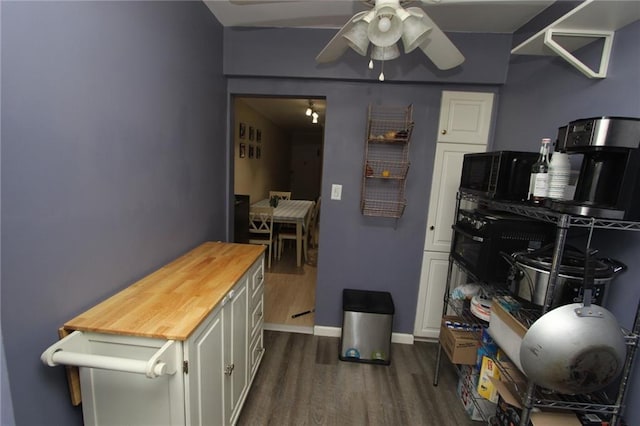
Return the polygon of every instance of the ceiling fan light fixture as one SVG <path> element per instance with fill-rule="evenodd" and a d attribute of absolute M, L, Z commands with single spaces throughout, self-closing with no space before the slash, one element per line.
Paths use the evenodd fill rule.
<path fill-rule="evenodd" d="M 319 114 L 317 112 L 313 112 L 312 117 L 312 122 L 313 124 L 317 124 L 318 122 Z"/>
<path fill-rule="evenodd" d="M 403 22 L 403 29 L 402 40 L 405 53 L 409 53 L 424 43 L 427 39 L 432 28 L 427 26 L 421 19 L 415 16 L 410 16 L 405 20 Z"/>
<path fill-rule="evenodd" d="M 375 45 L 381 47 L 387 47 L 393 45 L 402 37 L 403 29 L 403 23 L 398 17 L 394 8 L 390 7 L 381 7 L 376 13 L 375 18 L 368 25 L 368 30 L 367 32 L 369 40 Z"/>
<path fill-rule="evenodd" d="M 313 112 L 313 103 L 314 102 L 310 101 L 308 102 L 308 106 L 305 112 L 306 117 L 307 116 L 311 116 Z"/>
<path fill-rule="evenodd" d="M 359 54 L 363 56 L 367 55 L 367 50 L 369 45 L 368 30 L 368 25 L 364 20 L 360 20 L 349 30 L 343 36 L 347 41 L 349 46 Z"/>
<path fill-rule="evenodd" d="M 388 47 L 383 47 L 373 46 L 371 53 L 371 60 L 385 61 L 395 59 L 400 56 L 400 50 L 396 44 Z"/>
<path fill-rule="evenodd" d="M 382 16 L 379 18 L 378 25 L 378 30 L 381 32 L 388 32 L 391 27 L 391 17 L 387 16 Z"/>

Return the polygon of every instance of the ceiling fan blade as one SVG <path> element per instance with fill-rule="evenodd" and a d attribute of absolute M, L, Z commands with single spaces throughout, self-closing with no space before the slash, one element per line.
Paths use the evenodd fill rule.
<path fill-rule="evenodd" d="M 419 8 L 408 8 L 408 10 L 421 14 L 423 22 L 432 29 L 426 41 L 422 44 L 419 47 L 432 62 L 441 70 L 447 70 L 455 67 L 463 63 L 465 59 L 463 55 L 445 34 L 427 14 Z"/>
<path fill-rule="evenodd" d="M 316 62 L 321 63 L 325 63 L 334 61 L 344 54 L 349 47 L 348 41 L 343 36 L 353 25 L 370 11 L 362 11 L 353 16 L 338 32 L 315 58 Z"/>
<path fill-rule="evenodd" d="M 301 0 L 229 0 L 230 3 L 238 5 L 254 5 L 258 4 L 275 3 L 294 2 L 297 2 Z"/>

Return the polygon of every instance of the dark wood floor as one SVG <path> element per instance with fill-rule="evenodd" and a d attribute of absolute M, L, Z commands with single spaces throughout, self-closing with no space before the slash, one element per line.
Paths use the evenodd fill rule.
<path fill-rule="evenodd" d="M 476 425 L 482 424 L 470 421 L 456 395 L 457 375 L 447 360 L 443 358 L 439 386 L 432 385 L 437 345 L 432 343 L 417 342 L 413 345 L 392 344 L 391 366 L 374 365 L 338 361 L 339 339 L 335 338 L 283 332 L 265 331 L 265 355 L 238 421 L 238 425 L 429 425 L 445 426 Z"/>

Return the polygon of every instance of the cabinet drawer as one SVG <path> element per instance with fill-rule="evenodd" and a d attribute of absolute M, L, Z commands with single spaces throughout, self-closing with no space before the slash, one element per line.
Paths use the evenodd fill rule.
<path fill-rule="evenodd" d="M 263 291 L 264 283 L 264 255 L 252 266 L 252 270 L 250 276 L 250 284 L 251 306 L 254 306 L 255 300 L 261 297 Z"/>
<path fill-rule="evenodd" d="M 263 320 L 264 316 L 263 311 L 263 301 L 262 296 L 252 311 L 251 314 L 250 324 L 251 336 L 255 333 L 257 328 L 262 329 Z"/>
<path fill-rule="evenodd" d="M 252 340 L 250 348 L 250 378 L 253 378 L 257 370 L 260 361 L 264 352 L 263 341 L 263 334 L 261 329 L 260 331 Z"/>

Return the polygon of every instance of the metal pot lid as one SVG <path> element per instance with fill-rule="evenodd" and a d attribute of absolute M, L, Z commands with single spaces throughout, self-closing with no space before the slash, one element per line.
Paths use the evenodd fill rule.
<path fill-rule="evenodd" d="M 553 248 L 551 245 L 550 249 L 543 249 L 532 252 L 523 252 L 515 253 L 514 257 L 516 261 L 524 265 L 547 271 L 551 271 Z M 560 274 L 569 277 L 582 278 L 584 275 L 584 269 L 585 261 L 584 254 L 576 250 L 570 249 L 566 249 L 563 255 L 559 271 Z M 605 259 L 594 259 L 594 268 L 595 278 L 610 278 L 615 274 L 615 269 L 613 265 Z"/>

